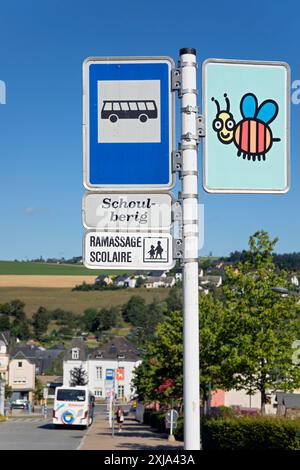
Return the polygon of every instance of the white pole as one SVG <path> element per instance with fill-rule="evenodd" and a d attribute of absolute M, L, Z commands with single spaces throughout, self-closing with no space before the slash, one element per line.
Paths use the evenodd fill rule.
<path fill-rule="evenodd" d="M 198 294 L 198 178 L 197 173 L 198 169 L 197 160 L 197 117 L 196 50 L 192 48 L 185 48 L 180 50 L 181 82 L 181 146 L 183 162 L 182 167 L 182 174 L 183 224 L 184 258 L 183 263 L 183 351 L 184 373 L 184 440 L 185 450 L 197 450 L 201 449 L 200 436 L 200 392 L 199 369 L 199 317 Z"/>
<path fill-rule="evenodd" d="M 4 380 L 3 382 L 0 376 L 0 415 L 4 416 L 5 406 L 5 389 Z"/>

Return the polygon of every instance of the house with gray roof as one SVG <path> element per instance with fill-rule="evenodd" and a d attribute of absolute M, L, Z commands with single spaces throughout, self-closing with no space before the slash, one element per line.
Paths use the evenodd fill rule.
<path fill-rule="evenodd" d="M 114 392 L 120 400 L 127 401 L 134 395 L 134 389 L 132 383 L 134 369 L 140 364 L 141 351 L 124 337 L 115 337 L 104 345 L 98 347 L 92 351 L 88 352 L 84 341 L 79 338 L 74 339 L 64 359 L 63 376 L 63 382 L 64 386 L 70 386 L 71 373 L 73 369 L 81 366 L 87 372 L 89 390 L 94 394 L 96 399 L 105 399 L 110 393 Z"/>
<path fill-rule="evenodd" d="M 45 374 L 47 370 L 51 369 L 54 360 L 58 358 L 59 354 L 60 356 L 64 350 L 64 346 L 62 345 L 48 349 L 38 346 L 31 344 L 27 344 L 17 343 L 10 349 L 10 355 L 13 359 L 19 353 L 20 353 L 33 364 L 35 365 L 35 371 L 37 375 L 41 375 Z"/>
<path fill-rule="evenodd" d="M 147 288 L 151 288 L 168 287 L 172 287 L 175 285 L 176 281 L 174 277 L 170 276 L 162 277 L 150 276 L 146 278 L 144 282 L 144 286 Z"/>

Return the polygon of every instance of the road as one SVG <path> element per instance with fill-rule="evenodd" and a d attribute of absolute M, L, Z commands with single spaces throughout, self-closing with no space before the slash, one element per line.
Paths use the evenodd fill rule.
<path fill-rule="evenodd" d="M 75 450 L 79 445 L 86 431 L 79 429 L 66 428 L 55 430 L 50 419 L 46 420 L 42 418 L 25 418 L 13 418 L 4 423 L 0 423 L 0 450 L 24 450 L 28 449 L 33 450 Z"/>
<path fill-rule="evenodd" d="M 87 430 L 70 427 L 64 427 L 59 429 L 55 429 L 52 424 L 52 420 L 50 417 L 53 411 L 49 409 L 49 418 L 45 420 L 43 417 L 35 416 L 30 417 L 25 415 L 21 416 L 16 413 L 14 417 L 9 418 L 8 422 L 0 423 L 0 450 L 76 450 L 79 446 Z M 106 405 L 96 405 L 95 410 L 95 414 L 106 414 Z"/>

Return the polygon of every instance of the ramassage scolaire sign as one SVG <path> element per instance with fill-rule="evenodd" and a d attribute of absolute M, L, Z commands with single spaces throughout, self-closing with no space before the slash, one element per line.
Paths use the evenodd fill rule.
<path fill-rule="evenodd" d="M 94 269 L 108 268 L 115 269 L 113 268 L 140 269 L 171 269 L 176 264 L 173 260 L 173 237 L 168 233 L 155 233 L 149 232 L 145 233 L 133 232 L 110 232 L 90 231 L 85 234 L 84 247 L 84 254 L 85 266 Z"/>
<path fill-rule="evenodd" d="M 133 230 L 170 230 L 172 219 L 171 215 L 173 198 L 169 193 L 128 194 L 100 193 L 93 193 L 92 192 L 84 194 L 82 210 L 83 224 L 86 229 Z"/>

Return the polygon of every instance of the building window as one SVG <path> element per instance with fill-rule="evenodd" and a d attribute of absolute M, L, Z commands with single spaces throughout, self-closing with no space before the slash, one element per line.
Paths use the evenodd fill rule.
<path fill-rule="evenodd" d="M 103 395 L 102 389 L 100 388 L 95 388 L 94 394 L 96 398 L 101 398 Z"/>
<path fill-rule="evenodd" d="M 72 359 L 74 360 L 78 360 L 79 358 L 79 349 L 75 348 L 73 349 L 72 350 Z"/>
<path fill-rule="evenodd" d="M 123 385 L 119 385 L 118 388 L 118 398 L 123 398 L 124 396 L 124 387 Z"/>
<path fill-rule="evenodd" d="M 15 385 L 19 385 L 26 384 L 26 378 L 17 378 L 13 380 L 13 384 Z"/>
<path fill-rule="evenodd" d="M 96 379 L 102 379 L 102 367 L 98 366 L 96 368 Z"/>
<path fill-rule="evenodd" d="M 22 362 L 18 362 L 18 368 L 21 368 L 22 366 Z"/>

